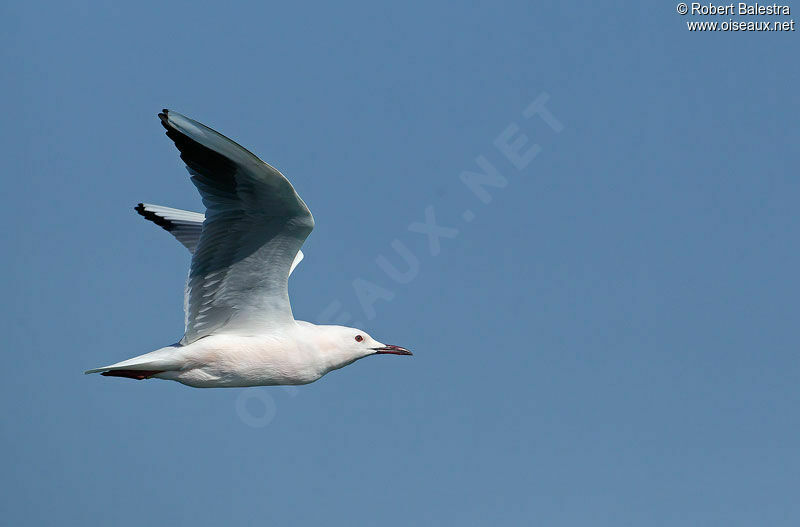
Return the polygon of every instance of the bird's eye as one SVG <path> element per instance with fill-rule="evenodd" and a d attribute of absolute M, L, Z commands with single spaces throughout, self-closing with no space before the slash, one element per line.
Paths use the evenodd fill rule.
<path fill-rule="evenodd" d="M 358 342 L 362 342 L 364 340 L 362 335 L 357 335 L 356 334 L 355 339 Z"/>

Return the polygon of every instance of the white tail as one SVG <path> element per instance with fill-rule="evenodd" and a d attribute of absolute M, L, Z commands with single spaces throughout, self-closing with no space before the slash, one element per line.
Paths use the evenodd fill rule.
<path fill-rule="evenodd" d="M 181 346 L 177 345 L 173 345 L 110 365 L 85 371 L 85 374 L 99 373 L 112 375 L 107 372 L 121 371 L 144 372 L 159 372 L 175 370 L 180 368 L 180 355 L 179 351 Z M 122 376 L 130 376 L 128 375 L 119 375 Z"/>

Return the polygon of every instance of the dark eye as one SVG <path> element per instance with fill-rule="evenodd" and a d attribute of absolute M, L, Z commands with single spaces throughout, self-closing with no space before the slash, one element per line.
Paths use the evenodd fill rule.
<path fill-rule="evenodd" d="M 355 339 L 358 342 L 362 342 L 364 340 L 362 335 L 357 335 L 356 334 Z"/>

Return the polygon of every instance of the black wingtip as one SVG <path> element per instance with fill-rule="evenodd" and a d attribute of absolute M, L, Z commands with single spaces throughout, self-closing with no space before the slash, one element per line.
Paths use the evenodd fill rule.
<path fill-rule="evenodd" d="M 174 224 L 170 221 L 164 218 L 153 212 L 146 210 L 143 203 L 139 203 L 134 209 L 135 211 L 146 219 L 153 222 L 157 225 L 168 231 L 170 231 L 174 228 Z"/>
<path fill-rule="evenodd" d="M 167 109 L 163 109 L 162 112 L 157 114 L 160 120 L 162 125 L 166 128 L 169 129 L 168 124 L 168 114 L 169 110 Z"/>

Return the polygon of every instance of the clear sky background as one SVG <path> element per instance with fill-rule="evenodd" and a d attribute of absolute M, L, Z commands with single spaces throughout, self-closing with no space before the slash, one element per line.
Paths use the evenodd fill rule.
<path fill-rule="evenodd" d="M 364 3 L 162 3 L 6 3 L 0 9 L 3 76 L 0 137 L 3 165 L 2 349 L 0 510 L 7 525 L 275 524 L 380 525 L 708 526 L 797 525 L 800 521 L 798 302 L 799 33 L 689 33 L 673 2 L 398 3 L 390 8 Z M 182 291 L 189 255 L 172 237 L 133 213 L 139 200 L 200 211 L 200 200 L 155 114 L 163 107 L 180 111 L 231 136 L 288 176 L 318 221 L 290 284 L 295 317 L 319 323 L 331 304 L 380 340 L 414 349 L 415 357 L 371 357 L 302 387 L 200 390 L 158 380 L 142 382 L 82 375 L 82 371 L 147 352 L 180 339 L 183 330 Z M 507 181 L 505 188 L 485 187 L 492 201 L 484 203 L 460 181 L 461 172 L 478 170 L 476 157 L 484 156 Z M 539 154 L 519 170 L 494 145 L 505 129 L 538 145 Z M 427 236 L 409 229 L 430 208 L 447 232 L 434 256 Z M 400 284 L 375 263 L 379 255 L 403 272 L 395 241 L 411 255 L 416 269 Z M 543 93 L 561 131 L 522 111 Z M 352 287 L 359 280 L 380 287 L 386 297 L 364 307 Z"/>

